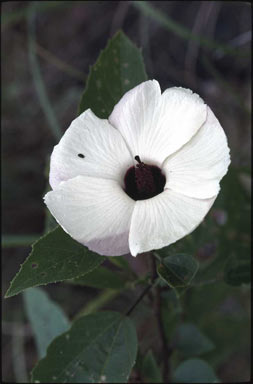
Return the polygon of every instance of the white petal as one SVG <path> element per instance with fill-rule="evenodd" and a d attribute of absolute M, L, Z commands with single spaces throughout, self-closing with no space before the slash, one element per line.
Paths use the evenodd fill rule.
<path fill-rule="evenodd" d="M 166 176 L 166 183 L 165 187 L 188 196 L 198 198 L 209 198 L 218 194 L 219 190 L 219 182 L 226 173 L 230 162 L 229 150 L 226 136 L 219 122 L 208 106 L 207 120 L 194 137 L 184 146 L 177 152 L 167 158 L 164 164 L 163 169 Z"/>
<path fill-rule="evenodd" d="M 127 92 L 115 106 L 108 120 L 114 127 L 118 129 L 124 138 L 133 156 L 139 155 L 142 161 L 156 160 L 156 154 L 149 151 L 149 136 L 156 130 L 157 120 L 157 114 L 160 110 L 161 94 L 159 83 L 155 80 L 150 80 L 145 82 L 144 82 Z"/>
<path fill-rule="evenodd" d="M 76 240 L 85 245 L 91 250 L 103 255 L 118 256 L 129 252 L 129 246 L 128 242 L 129 234 L 130 222 L 135 202 L 127 196 L 118 183 L 113 180 L 95 178 L 84 176 L 79 176 L 60 184 L 56 189 L 46 194 L 44 200 L 50 211 L 57 221 L 67 233 Z"/>
<path fill-rule="evenodd" d="M 133 161 L 125 143 L 123 138 L 117 130 L 109 124 L 107 120 L 103 120 L 96 117 L 91 110 L 87 110 L 74 120 L 63 136 L 58 145 L 55 146 L 51 157 L 49 181 L 52 188 L 56 188 L 59 183 L 80 175 L 105 178 L 117 180 L 123 185 L 123 180 L 126 170 L 133 165 Z M 84 155 L 84 158 L 80 158 L 78 154 Z"/>
<path fill-rule="evenodd" d="M 207 116 L 207 107 L 201 97 L 190 90 L 179 87 L 173 87 L 166 90 L 162 95 L 161 117 L 158 125 L 159 131 L 159 136 L 156 140 L 158 149 L 162 154 L 163 160 L 171 154 L 175 152 L 191 139 L 196 133 L 205 121 Z"/>
<path fill-rule="evenodd" d="M 139 155 L 142 161 L 155 164 L 161 166 L 163 162 L 168 156 L 176 151 L 188 141 L 199 129 L 206 119 L 207 107 L 199 96 L 194 94 L 190 90 L 181 88 L 169 88 L 161 95 L 160 87 L 158 82 L 154 80 L 142 83 L 125 94 L 119 102 L 114 108 L 112 113 L 109 118 L 110 123 L 117 128 L 125 139 L 133 155 Z"/>
<path fill-rule="evenodd" d="M 130 229 L 129 242 L 131 254 L 135 256 L 139 253 L 161 248 L 170 245 L 193 231 L 201 222 L 211 207 L 216 197 L 209 199 L 201 200 L 188 197 L 166 189 L 164 192 L 158 195 L 153 198 L 136 202 L 132 218 Z"/>

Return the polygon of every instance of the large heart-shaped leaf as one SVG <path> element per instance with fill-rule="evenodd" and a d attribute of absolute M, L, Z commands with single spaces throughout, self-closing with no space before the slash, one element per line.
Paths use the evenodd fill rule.
<path fill-rule="evenodd" d="M 90 251 L 85 247 L 74 240 L 60 227 L 57 227 L 56 229 L 39 239 L 32 247 L 32 251 L 25 261 L 22 265 L 19 271 L 12 281 L 5 297 L 9 297 L 17 294 L 27 288 L 78 277 L 90 272 L 101 264 L 106 258 Z"/>
<path fill-rule="evenodd" d="M 126 92 L 147 79 L 144 64 L 140 50 L 134 45 L 122 31 L 118 31 L 108 43 L 106 47 L 101 53 L 95 64 L 91 67 L 86 87 L 79 106 L 79 114 L 89 108 L 100 118 L 108 118 L 114 106 Z"/>
<path fill-rule="evenodd" d="M 137 338 L 135 328 L 131 320 L 119 313 L 106 311 L 85 316 L 74 322 L 72 328 L 67 332 L 56 338 L 51 344 L 48 349 L 46 357 L 39 362 L 32 372 L 32 378 L 33 382 L 54 383 L 125 383 L 127 382 L 136 358 L 137 350 Z"/>

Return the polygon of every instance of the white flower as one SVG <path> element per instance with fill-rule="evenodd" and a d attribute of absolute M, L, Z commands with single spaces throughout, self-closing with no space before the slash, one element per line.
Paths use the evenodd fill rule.
<path fill-rule="evenodd" d="M 133 256 L 154 249 L 158 249 L 173 243 L 193 231 L 201 222 L 211 207 L 219 191 L 219 182 L 226 173 L 230 162 L 229 150 L 226 137 L 221 126 L 211 110 L 198 95 L 187 89 L 179 88 L 169 88 L 162 95 L 158 81 L 153 80 L 144 82 L 126 93 L 114 108 L 108 120 L 103 120 L 96 117 L 91 110 L 87 110 L 73 121 L 52 153 L 49 178 L 52 189 L 45 197 L 45 202 L 53 216 L 66 232 L 76 240 L 99 254 L 115 256 L 125 254 L 130 251 Z"/>

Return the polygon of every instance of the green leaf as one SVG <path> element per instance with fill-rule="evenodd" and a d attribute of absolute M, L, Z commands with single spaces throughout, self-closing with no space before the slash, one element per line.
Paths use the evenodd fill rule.
<path fill-rule="evenodd" d="M 250 249 L 251 229 L 250 220 L 250 200 L 247 192 L 241 184 L 238 176 L 239 170 L 230 166 L 227 175 L 221 180 L 221 190 L 210 212 L 205 219 L 194 232 L 172 245 L 156 251 L 162 258 L 175 253 L 188 253 L 196 256 L 200 261 L 200 269 L 194 279 L 194 283 L 203 283 L 216 278 L 218 280 L 224 277 L 227 284 L 233 285 L 246 284 L 249 282 L 251 254 Z M 236 207 L 240 207 L 239 211 Z"/>
<path fill-rule="evenodd" d="M 209 352 L 214 349 L 214 345 L 209 338 L 208 338 L 203 334 L 200 331 L 194 324 L 189 323 L 181 324 L 176 328 L 172 337 L 173 348 L 179 350 L 184 357 L 198 356 L 205 353 Z"/>
<path fill-rule="evenodd" d="M 248 248 L 247 250 L 246 248 L 245 253 L 239 254 L 232 254 L 228 259 L 225 266 L 224 275 L 224 279 L 227 284 L 234 286 L 238 286 L 244 283 L 246 284 L 251 282 L 251 261 L 248 252 Z M 241 246 L 243 249 L 242 245 Z"/>
<path fill-rule="evenodd" d="M 173 288 L 182 287 L 188 286 L 196 273 L 198 268 L 198 262 L 193 258 L 189 255 L 183 254 L 174 255 L 168 256 L 162 260 L 162 263 L 158 266 L 157 270 L 158 274 L 167 284 Z"/>
<path fill-rule="evenodd" d="M 69 331 L 56 338 L 48 348 L 46 357 L 39 362 L 32 372 L 32 382 L 55 383 L 96 383 L 100 382 L 107 383 L 125 383 L 127 382 L 136 358 L 137 350 L 137 338 L 135 328 L 131 320 L 117 312 L 106 311 L 94 314 L 88 315 L 77 320 Z"/>
<path fill-rule="evenodd" d="M 203 360 L 195 358 L 197 359 L 190 359 L 183 362 L 178 366 L 174 372 L 173 377 L 173 382 L 182 383 L 217 383 L 219 382 L 212 367 L 207 363 Z"/>
<path fill-rule="evenodd" d="M 42 237 L 32 246 L 32 251 L 25 261 L 22 265 L 19 271 L 12 281 L 10 286 L 5 296 L 8 297 L 15 295 L 27 288 L 78 277 L 90 272 L 101 264 L 106 258 L 90 251 L 85 247 L 74 240 L 60 227 L 57 227 L 56 229 Z"/>
<path fill-rule="evenodd" d="M 69 327 L 69 322 L 65 314 L 59 306 L 49 298 L 47 294 L 42 289 L 38 288 L 31 288 L 26 290 L 23 294 L 26 312 L 32 327 L 35 338 L 36 343 L 38 352 L 40 359 L 46 355 L 46 350 L 48 346 L 55 337 L 66 331 Z"/>
<path fill-rule="evenodd" d="M 141 377 L 145 379 L 145 382 L 150 383 L 161 383 L 162 381 L 162 377 L 160 369 L 158 366 L 154 356 L 152 350 L 149 350 L 145 356 L 142 362 L 141 369 Z"/>
<path fill-rule="evenodd" d="M 221 191 L 218 196 L 212 209 L 213 227 L 216 231 L 216 234 L 213 230 L 213 236 L 216 240 L 217 256 L 207 267 L 204 271 L 197 276 L 207 280 L 215 277 L 219 278 L 224 277 L 225 283 L 235 286 L 245 283 L 247 284 L 250 280 L 251 244 L 251 219 L 250 199 L 247 192 L 240 183 L 239 170 L 230 166 L 227 175 L 221 180 Z"/>
<path fill-rule="evenodd" d="M 116 271 L 112 271 L 107 268 L 100 266 L 100 268 L 98 268 L 83 276 L 74 279 L 70 281 L 71 283 L 92 287 L 102 289 L 122 289 L 128 280 L 121 274 L 120 273 Z"/>
<path fill-rule="evenodd" d="M 101 53 L 95 64 L 91 67 L 88 78 L 86 87 L 79 106 L 79 114 L 89 108 L 100 118 L 108 118 L 114 106 L 126 92 L 147 79 L 144 64 L 140 50 L 134 45 L 122 31 L 118 31 L 108 43 L 106 47 Z"/>

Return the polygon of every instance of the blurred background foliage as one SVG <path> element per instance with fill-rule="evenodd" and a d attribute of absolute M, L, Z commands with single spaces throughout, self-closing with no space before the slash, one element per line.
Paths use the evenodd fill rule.
<path fill-rule="evenodd" d="M 251 101 L 250 87 L 251 81 L 251 6 L 249 2 L 183 1 L 152 1 L 146 2 L 116 1 L 45 1 L 39 2 L 14 1 L 2 3 L 1 23 L 2 53 L 2 242 L 3 249 L 2 268 L 2 292 L 5 293 L 12 278 L 30 251 L 30 244 L 43 233 L 49 224 L 42 198 L 47 185 L 48 160 L 53 147 L 77 114 L 78 106 L 89 70 L 108 40 L 118 29 L 122 29 L 137 46 L 141 47 L 148 76 L 159 81 L 163 90 L 171 86 L 181 86 L 194 89 L 214 111 L 226 133 L 231 151 L 231 166 L 221 185 L 221 191 L 212 209 L 202 224 L 194 233 L 170 247 L 159 252 L 160 256 L 181 252 L 190 254 L 198 260 L 200 267 L 191 287 L 178 300 L 172 291 L 164 289 L 162 305 L 168 340 L 174 350 L 171 364 L 175 368 L 186 357 L 195 357 L 199 355 L 212 365 L 221 382 L 239 382 L 249 380 L 250 370 L 250 203 L 251 187 L 250 158 L 251 154 L 250 125 Z M 38 356 L 31 328 L 27 320 L 22 294 L 3 301 L 3 347 L 3 380 L 7 382 L 26 382 Z M 58 283 L 43 288 L 64 310 L 71 319 L 83 305 L 98 297 L 107 309 L 123 310 L 132 302 L 135 289 L 117 293 L 117 280 L 113 290 L 101 297 L 101 287 L 94 288 L 89 278 L 80 285 Z M 130 382 L 150 382 L 152 374 L 147 380 L 149 366 L 155 365 L 153 352 L 159 365 L 159 346 L 155 322 L 147 302 L 143 301 L 133 315 L 138 331 L 138 337 L 142 344 Z M 192 326 L 198 327 L 208 338 L 214 347 L 197 352 L 191 351 L 191 341 L 186 336 L 193 333 Z M 126 257 L 136 274 L 141 277 L 147 270 L 147 261 L 143 255 L 134 259 Z M 177 332 L 184 336 L 182 340 L 188 340 L 187 348 L 183 347 Z M 32 6 L 36 12 L 30 13 Z M 92 303 L 87 311 L 92 311 Z"/>

